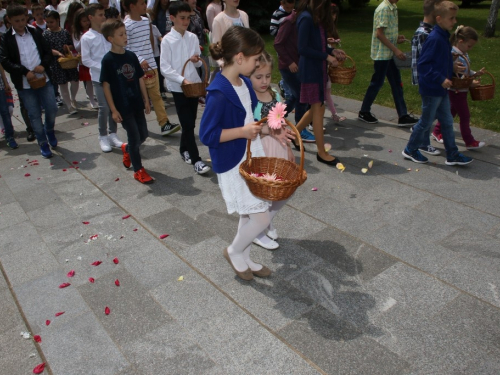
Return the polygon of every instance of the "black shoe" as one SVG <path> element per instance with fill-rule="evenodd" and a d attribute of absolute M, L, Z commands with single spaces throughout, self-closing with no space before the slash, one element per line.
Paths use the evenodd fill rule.
<path fill-rule="evenodd" d="M 291 141 L 293 145 L 297 151 L 300 151 L 300 146 L 297 144 L 296 144 L 295 140 L 291 140 Z"/>
<path fill-rule="evenodd" d="M 181 128 L 182 127 L 178 124 L 170 123 L 168 120 L 167 123 L 163 126 L 161 128 L 161 135 L 164 136 L 172 134 L 180 130 Z"/>
<path fill-rule="evenodd" d="M 32 142 L 36 139 L 35 134 L 32 130 L 27 130 L 27 140 L 28 142 Z"/>
<path fill-rule="evenodd" d="M 361 112 L 361 110 L 358 114 L 358 119 L 367 123 L 373 124 L 378 123 L 378 120 L 372 113 L 368 112 Z"/>
<path fill-rule="evenodd" d="M 336 166 L 339 162 L 338 158 L 334 157 L 334 159 L 330 161 L 327 161 L 321 158 L 317 152 L 317 161 L 318 161 L 325 164 L 332 166 Z"/>
<path fill-rule="evenodd" d="M 399 118 L 398 122 L 398 126 L 404 127 L 413 125 L 417 123 L 419 119 L 411 115 L 407 114 Z"/>

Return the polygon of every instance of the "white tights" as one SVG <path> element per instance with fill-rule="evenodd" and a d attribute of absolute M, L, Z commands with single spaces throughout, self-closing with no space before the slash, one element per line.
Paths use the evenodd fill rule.
<path fill-rule="evenodd" d="M 91 104 L 93 107 L 97 107 L 98 105 L 94 98 L 94 93 L 93 86 L 91 81 L 87 81 L 86 84 L 86 92 L 89 98 L 89 100 Z"/>
<path fill-rule="evenodd" d="M 72 108 L 71 102 L 75 100 L 76 100 L 76 96 L 78 91 L 79 85 L 79 81 L 70 81 L 70 83 L 71 97 L 68 88 L 68 83 L 63 84 L 59 84 L 59 86 L 62 98 L 64 102 L 68 109 Z"/>
<path fill-rule="evenodd" d="M 256 237 L 259 238 L 263 235 L 265 236 L 264 231 L 266 229 L 272 230 L 272 220 L 278 212 L 287 202 L 287 200 L 273 202 L 269 210 L 264 212 L 246 215 L 240 215 L 238 231 L 232 243 L 228 248 L 228 254 L 234 266 L 238 271 L 242 272 L 249 268 L 253 271 L 257 271 L 262 269 L 262 265 L 253 262 L 250 257 L 251 244 Z"/>

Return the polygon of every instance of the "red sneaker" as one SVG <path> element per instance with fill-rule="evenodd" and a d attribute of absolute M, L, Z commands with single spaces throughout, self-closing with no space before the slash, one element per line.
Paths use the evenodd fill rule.
<path fill-rule="evenodd" d="M 443 135 L 439 134 L 432 133 L 432 137 L 436 140 L 435 141 L 442 144 L 443 142 L 442 136 Z"/>
<path fill-rule="evenodd" d="M 473 149 L 477 149 L 481 148 L 485 146 L 485 142 L 481 141 L 474 141 L 474 142 L 468 145 L 466 145 L 466 148 L 470 150 Z"/>
<path fill-rule="evenodd" d="M 144 184 L 150 184 L 154 182 L 154 179 L 146 172 L 144 168 L 141 168 L 141 169 L 134 173 L 134 178 L 138 181 Z"/>
<path fill-rule="evenodd" d="M 126 150 L 127 143 L 124 143 L 121 145 L 121 149 L 123 153 L 123 160 L 122 160 L 124 167 L 128 169 L 129 168 L 131 167 L 131 161 L 129 153 Z"/>

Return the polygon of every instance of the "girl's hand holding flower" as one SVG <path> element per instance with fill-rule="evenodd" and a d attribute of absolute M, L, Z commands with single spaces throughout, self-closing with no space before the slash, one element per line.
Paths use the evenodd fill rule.
<path fill-rule="evenodd" d="M 260 132 L 262 128 L 262 125 L 256 122 L 252 122 L 254 123 L 249 123 L 244 125 L 242 129 L 244 137 L 244 138 L 249 139 L 255 139 Z"/>

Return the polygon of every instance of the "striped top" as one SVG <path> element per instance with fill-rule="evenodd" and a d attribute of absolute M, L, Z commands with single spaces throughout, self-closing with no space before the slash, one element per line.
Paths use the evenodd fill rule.
<path fill-rule="evenodd" d="M 135 21 L 129 18 L 124 21 L 127 35 L 127 44 L 126 49 L 136 54 L 141 64 L 146 59 L 151 69 L 157 69 L 153 51 L 150 40 L 150 23 L 149 19 L 145 17 L 141 17 L 141 21 Z"/>

